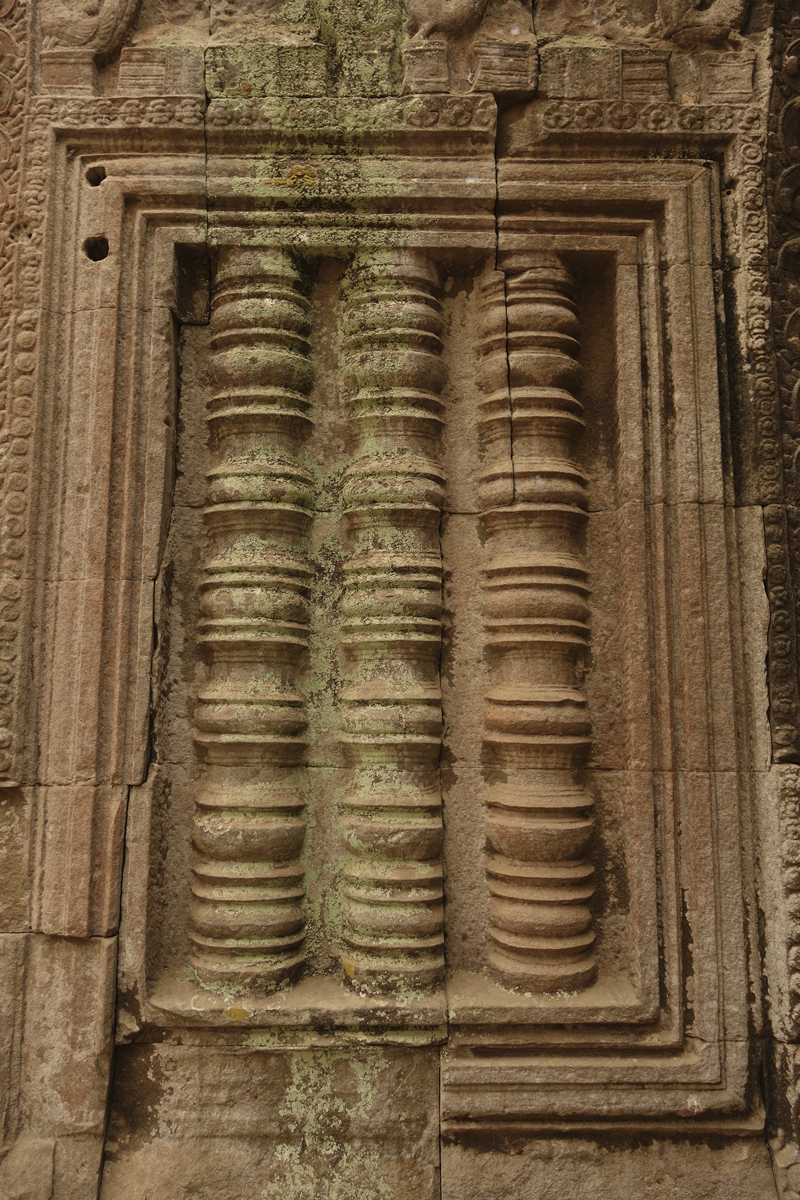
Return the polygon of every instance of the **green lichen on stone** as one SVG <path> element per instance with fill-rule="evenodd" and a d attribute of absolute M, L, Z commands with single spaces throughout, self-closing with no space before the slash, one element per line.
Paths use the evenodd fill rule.
<path fill-rule="evenodd" d="M 206 86 L 210 97 L 239 97 L 246 99 L 257 97 L 296 95 L 303 96 L 320 96 L 325 94 L 328 87 L 328 61 L 325 47 L 319 43 L 305 44 L 275 45 L 266 44 L 214 47 L 209 48 L 206 55 Z"/>
<path fill-rule="evenodd" d="M 339 92 L 372 96 L 396 94 L 399 89 L 400 63 L 400 46 L 406 6 L 402 0 L 332 0 L 310 0 L 319 25 L 321 38 L 328 48 L 334 86 Z"/>
<path fill-rule="evenodd" d="M 338 730 L 337 709 L 342 683 L 338 631 L 339 627 L 339 610 L 344 589 L 343 564 L 346 555 L 339 536 L 336 532 L 329 534 L 311 556 L 316 569 L 315 596 L 309 647 L 311 668 L 309 695 L 309 718 L 308 737 L 313 745 L 324 734 Z"/>
<path fill-rule="evenodd" d="M 186 979 L 199 989 L 207 993 L 213 994 L 228 1002 L 233 1001 L 252 993 L 252 986 L 249 982 L 219 981 L 215 982 L 202 979 L 198 976 L 196 969 L 192 965 L 187 965 L 183 972 Z"/>
<path fill-rule="evenodd" d="M 207 92 L 212 97 L 300 96 L 333 95 L 381 97 L 399 94 L 402 69 L 400 50 L 405 13 L 404 0 L 289 0 L 280 6 L 269 21 L 254 26 L 246 17 L 225 30 L 226 41 L 237 43 L 210 47 L 206 55 Z"/>
<path fill-rule="evenodd" d="M 276 1147 L 273 1178 L 260 1193 L 261 1200 L 345 1200 L 392 1200 L 394 1193 L 382 1167 L 382 1156 L 378 1149 L 352 1133 L 353 1127 L 369 1126 L 377 1106 L 385 1096 L 385 1084 L 381 1078 L 388 1065 L 382 1050 L 373 1047 L 360 1058 L 350 1050 L 313 1050 L 294 1053 L 290 1065 L 291 1079 L 279 1110 L 293 1137 Z"/>

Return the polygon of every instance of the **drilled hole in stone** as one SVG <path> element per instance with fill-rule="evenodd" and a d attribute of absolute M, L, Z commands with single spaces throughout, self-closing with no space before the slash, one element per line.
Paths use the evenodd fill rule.
<path fill-rule="evenodd" d="M 96 187 L 100 185 L 106 177 L 106 173 L 105 168 L 101 165 L 95 165 L 87 169 L 85 177 L 90 186 Z"/>
<path fill-rule="evenodd" d="M 109 253 L 109 245 L 108 240 L 104 237 L 93 237 L 87 239 L 84 244 L 84 251 L 87 257 L 93 261 L 100 261 L 106 258 Z"/>

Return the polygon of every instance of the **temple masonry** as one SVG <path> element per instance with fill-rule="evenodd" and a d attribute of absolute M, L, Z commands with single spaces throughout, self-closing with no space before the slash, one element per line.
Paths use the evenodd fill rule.
<path fill-rule="evenodd" d="M 800 1200 L 800 0 L 197 0 L 0 0 L 0 1200 Z"/>

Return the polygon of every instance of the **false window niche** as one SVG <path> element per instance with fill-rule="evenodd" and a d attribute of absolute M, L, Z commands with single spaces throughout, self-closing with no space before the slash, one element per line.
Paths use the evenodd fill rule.
<path fill-rule="evenodd" d="M 651 656 L 650 540 L 640 505 L 623 492 L 622 468 L 643 451 L 642 346 L 620 332 L 620 307 L 640 313 L 636 290 L 614 253 L 538 247 L 485 263 L 410 248 L 306 260 L 287 248 L 227 246 L 214 260 L 209 324 L 182 328 L 176 485 L 159 590 L 153 733 L 157 767 L 152 797 L 158 869 L 152 872 L 148 952 L 153 1004 L 196 1021 L 223 1022 L 237 996 L 250 1023 L 401 1024 L 438 1038 L 446 1020 L 470 1024 L 652 1018 L 655 992 Z"/>

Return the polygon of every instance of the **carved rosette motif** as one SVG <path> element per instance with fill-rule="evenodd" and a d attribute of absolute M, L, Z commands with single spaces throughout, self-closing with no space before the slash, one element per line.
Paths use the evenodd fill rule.
<path fill-rule="evenodd" d="M 308 395 L 313 375 L 310 345 L 311 307 L 292 259 L 280 250 L 223 250 L 214 287 L 212 314 L 212 358 L 217 387 L 207 410 L 211 462 L 205 516 L 209 547 L 201 584 L 199 637 L 210 658 L 209 676 L 196 701 L 196 736 L 205 761 L 196 798 L 191 939 L 197 976 L 206 981 L 247 981 L 270 988 L 287 982 L 304 963 L 304 888 L 302 856 L 305 834 L 303 772 L 305 701 L 298 687 L 309 638 L 312 571 L 304 542 L 312 520 L 313 478 L 297 457 L 310 424 Z"/>
<path fill-rule="evenodd" d="M 578 323 L 570 274 L 556 257 L 523 264 L 509 261 L 507 277 L 493 275 L 484 288 L 484 330 L 482 357 L 484 467 L 482 476 L 483 524 L 491 554 L 483 572 L 484 620 L 492 683 L 486 695 L 484 749 L 488 778 L 502 777 L 487 788 L 490 907 L 490 969 L 504 983 L 541 991 L 587 987 L 596 975 L 591 910 L 593 868 L 584 856 L 592 830 L 592 798 L 582 778 L 591 747 L 590 722 L 581 685 L 589 648 L 587 568 L 585 558 L 586 480 L 575 460 L 575 449 L 585 427 L 578 392 Z"/>
<path fill-rule="evenodd" d="M 360 450 L 345 472 L 343 491 L 346 530 L 352 552 L 345 566 L 342 643 L 351 667 L 342 697 L 342 748 L 353 775 L 341 801 L 340 820 L 347 850 L 341 870 L 345 972 L 357 987 L 374 992 L 435 986 L 443 976 L 442 824 L 439 768 L 442 727 L 440 679 L 442 579 L 440 524 L 445 482 L 440 464 L 441 392 L 447 374 L 441 356 L 440 270 L 422 253 L 407 251 L 356 257 L 343 281 L 342 384 L 351 418 L 359 426 Z"/>

